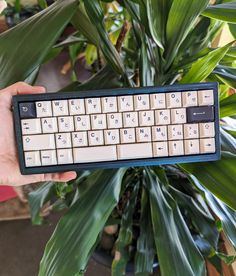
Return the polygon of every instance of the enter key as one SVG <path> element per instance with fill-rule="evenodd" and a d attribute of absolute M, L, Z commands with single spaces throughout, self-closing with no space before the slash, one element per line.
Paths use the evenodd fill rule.
<path fill-rule="evenodd" d="M 191 107 L 187 108 L 187 122 L 190 123 L 207 122 L 214 121 L 214 106 L 204 106 L 200 107 Z"/>

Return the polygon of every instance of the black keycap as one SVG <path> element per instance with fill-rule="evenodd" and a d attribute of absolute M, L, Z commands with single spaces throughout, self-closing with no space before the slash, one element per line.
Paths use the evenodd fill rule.
<path fill-rule="evenodd" d="M 19 104 L 20 116 L 22 119 L 33 118 L 37 117 L 36 116 L 36 110 L 35 103 L 31 102 L 27 102 L 25 103 L 21 103 Z"/>
<path fill-rule="evenodd" d="M 214 107 L 212 106 L 203 106 L 201 107 L 191 107 L 187 108 L 187 122 L 190 123 L 207 122 L 214 121 Z"/>

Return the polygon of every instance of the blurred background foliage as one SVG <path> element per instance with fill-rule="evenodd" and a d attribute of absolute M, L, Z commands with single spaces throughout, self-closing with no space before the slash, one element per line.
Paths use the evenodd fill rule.
<path fill-rule="evenodd" d="M 38 224 L 44 223 L 39 211 L 49 202 L 52 210 L 67 210 L 47 245 L 40 267 L 39 275 L 83 275 L 88 261 L 95 249 L 102 251 L 114 257 L 111 268 L 112 275 L 124 275 L 128 264 L 132 263 L 135 275 L 150 275 L 157 264 L 160 269 L 161 275 L 194 276 L 206 275 L 206 262 L 212 263 L 218 272 L 222 274 L 222 260 L 229 265 L 235 260 L 235 256 L 229 256 L 222 249 L 222 237 L 226 237 L 235 249 L 236 245 L 236 105 L 236 62 L 236 51 L 234 40 L 236 33 L 236 2 L 219 0 L 210 3 L 206 0 L 149 0 L 92 1 L 59 0 L 52 4 L 42 0 L 35 4 L 41 11 L 0 36 L 0 88 L 21 80 L 34 84 L 42 65 L 58 57 L 63 50 L 68 52 L 69 60 L 64 69 L 71 74 L 71 82 L 62 91 L 78 91 L 96 89 L 145 86 L 212 81 L 218 81 L 219 87 L 221 126 L 222 160 L 215 162 L 107 170 L 79 171 L 77 180 L 66 183 L 45 183 L 37 190 L 31 193 L 29 198 L 33 223 Z M 86 69 L 90 71 L 92 77 L 82 82 L 77 70 L 78 62 L 82 58 L 86 63 Z M 233 39 L 226 44 L 219 43 L 220 37 L 227 30 L 231 33 Z M 110 249 L 105 250 L 102 246 L 105 235 L 111 235 L 113 242 Z M 17 13 L 24 8 L 23 2 L 17 1 L 8 6 Z M 65 30 L 72 26 L 73 32 L 65 36 Z"/>

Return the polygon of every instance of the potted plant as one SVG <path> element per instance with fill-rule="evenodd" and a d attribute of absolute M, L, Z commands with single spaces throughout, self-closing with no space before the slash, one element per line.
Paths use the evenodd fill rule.
<path fill-rule="evenodd" d="M 127 168 L 78 172 L 78 179 L 68 183 L 46 183 L 38 190 L 31 194 L 30 201 L 33 222 L 39 224 L 42 220 L 38 211 L 50 198 L 53 208 L 67 208 L 66 213 L 61 219 L 46 247 L 40 267 L 39 275 L 83 275 L 88 262 L 99 242 L 104 227 L 111 225 L 118 225 L 119 232 L 114 231 L 115 242 L 112 275 L 123 275 L 130 258 L 134 260 L 136 275 L 149 275 L 152 271 L 156 256 L 162 275 L 206 275 L 206 259 L 212 263 L 221 272 L 221 259 L 231 264 L 235 257 L 223 254 L 220 249 L 220 236 L 222 232 L 236 248 L 236 190 L 235 186 L 236 166 L 235 116 L 236 94 L 230 95 L 229 88 L 235 88 L 235 48 L 232 42 L 222 47 L 213 47 L 213 42 L 226 22 L 235 23 L 236 2 L 209 4 L 208 0 L 188 0 L 159 1 L 147 0 L 119 1 L 119 5 L 109 1 L 93 1 L 59 0 L 45 10 L 20 24 L 9 32 L 0 36 L 1 75 L 0 88 L 19 80 L 34 81 L 41 64 L 55 53 L 53 45 L 68 23 L 72 22 L 84 39 L 69 38 L 64 44 L 74 50 L 82 42 L 94 46 L 98 51 L 102 67 L 87 81 L 83 83 L 76 81 L 64 89 L 78 91 L 91 89 L 157 85 L 209 81 L 217 80 L 219 84 L 222 132 L 222 160 L 214 162 L 155 167 Z M 111 41 L 109 34 L 113 30 L 108 22 L 112 17 L 115 24 L 122 21 L 115 47 Z M 32 47 L 25 49 L 15 49 L 12 44 L 16 43 L 21 34 L 25 35 L 25 42 Z M 118 8 L 112 15 L 111 10 L 113 3 Z"/>

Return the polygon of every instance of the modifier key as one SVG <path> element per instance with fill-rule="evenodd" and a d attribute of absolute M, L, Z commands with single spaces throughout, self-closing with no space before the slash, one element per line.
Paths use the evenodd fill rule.
<path fill-rule="evenodd" d="M 207 122 L 214 121 L 214 107 L 212 106 L 203 106 L 201 107 L 191 107 L 187 108 L 187 122 L 190 123 Z"/>

